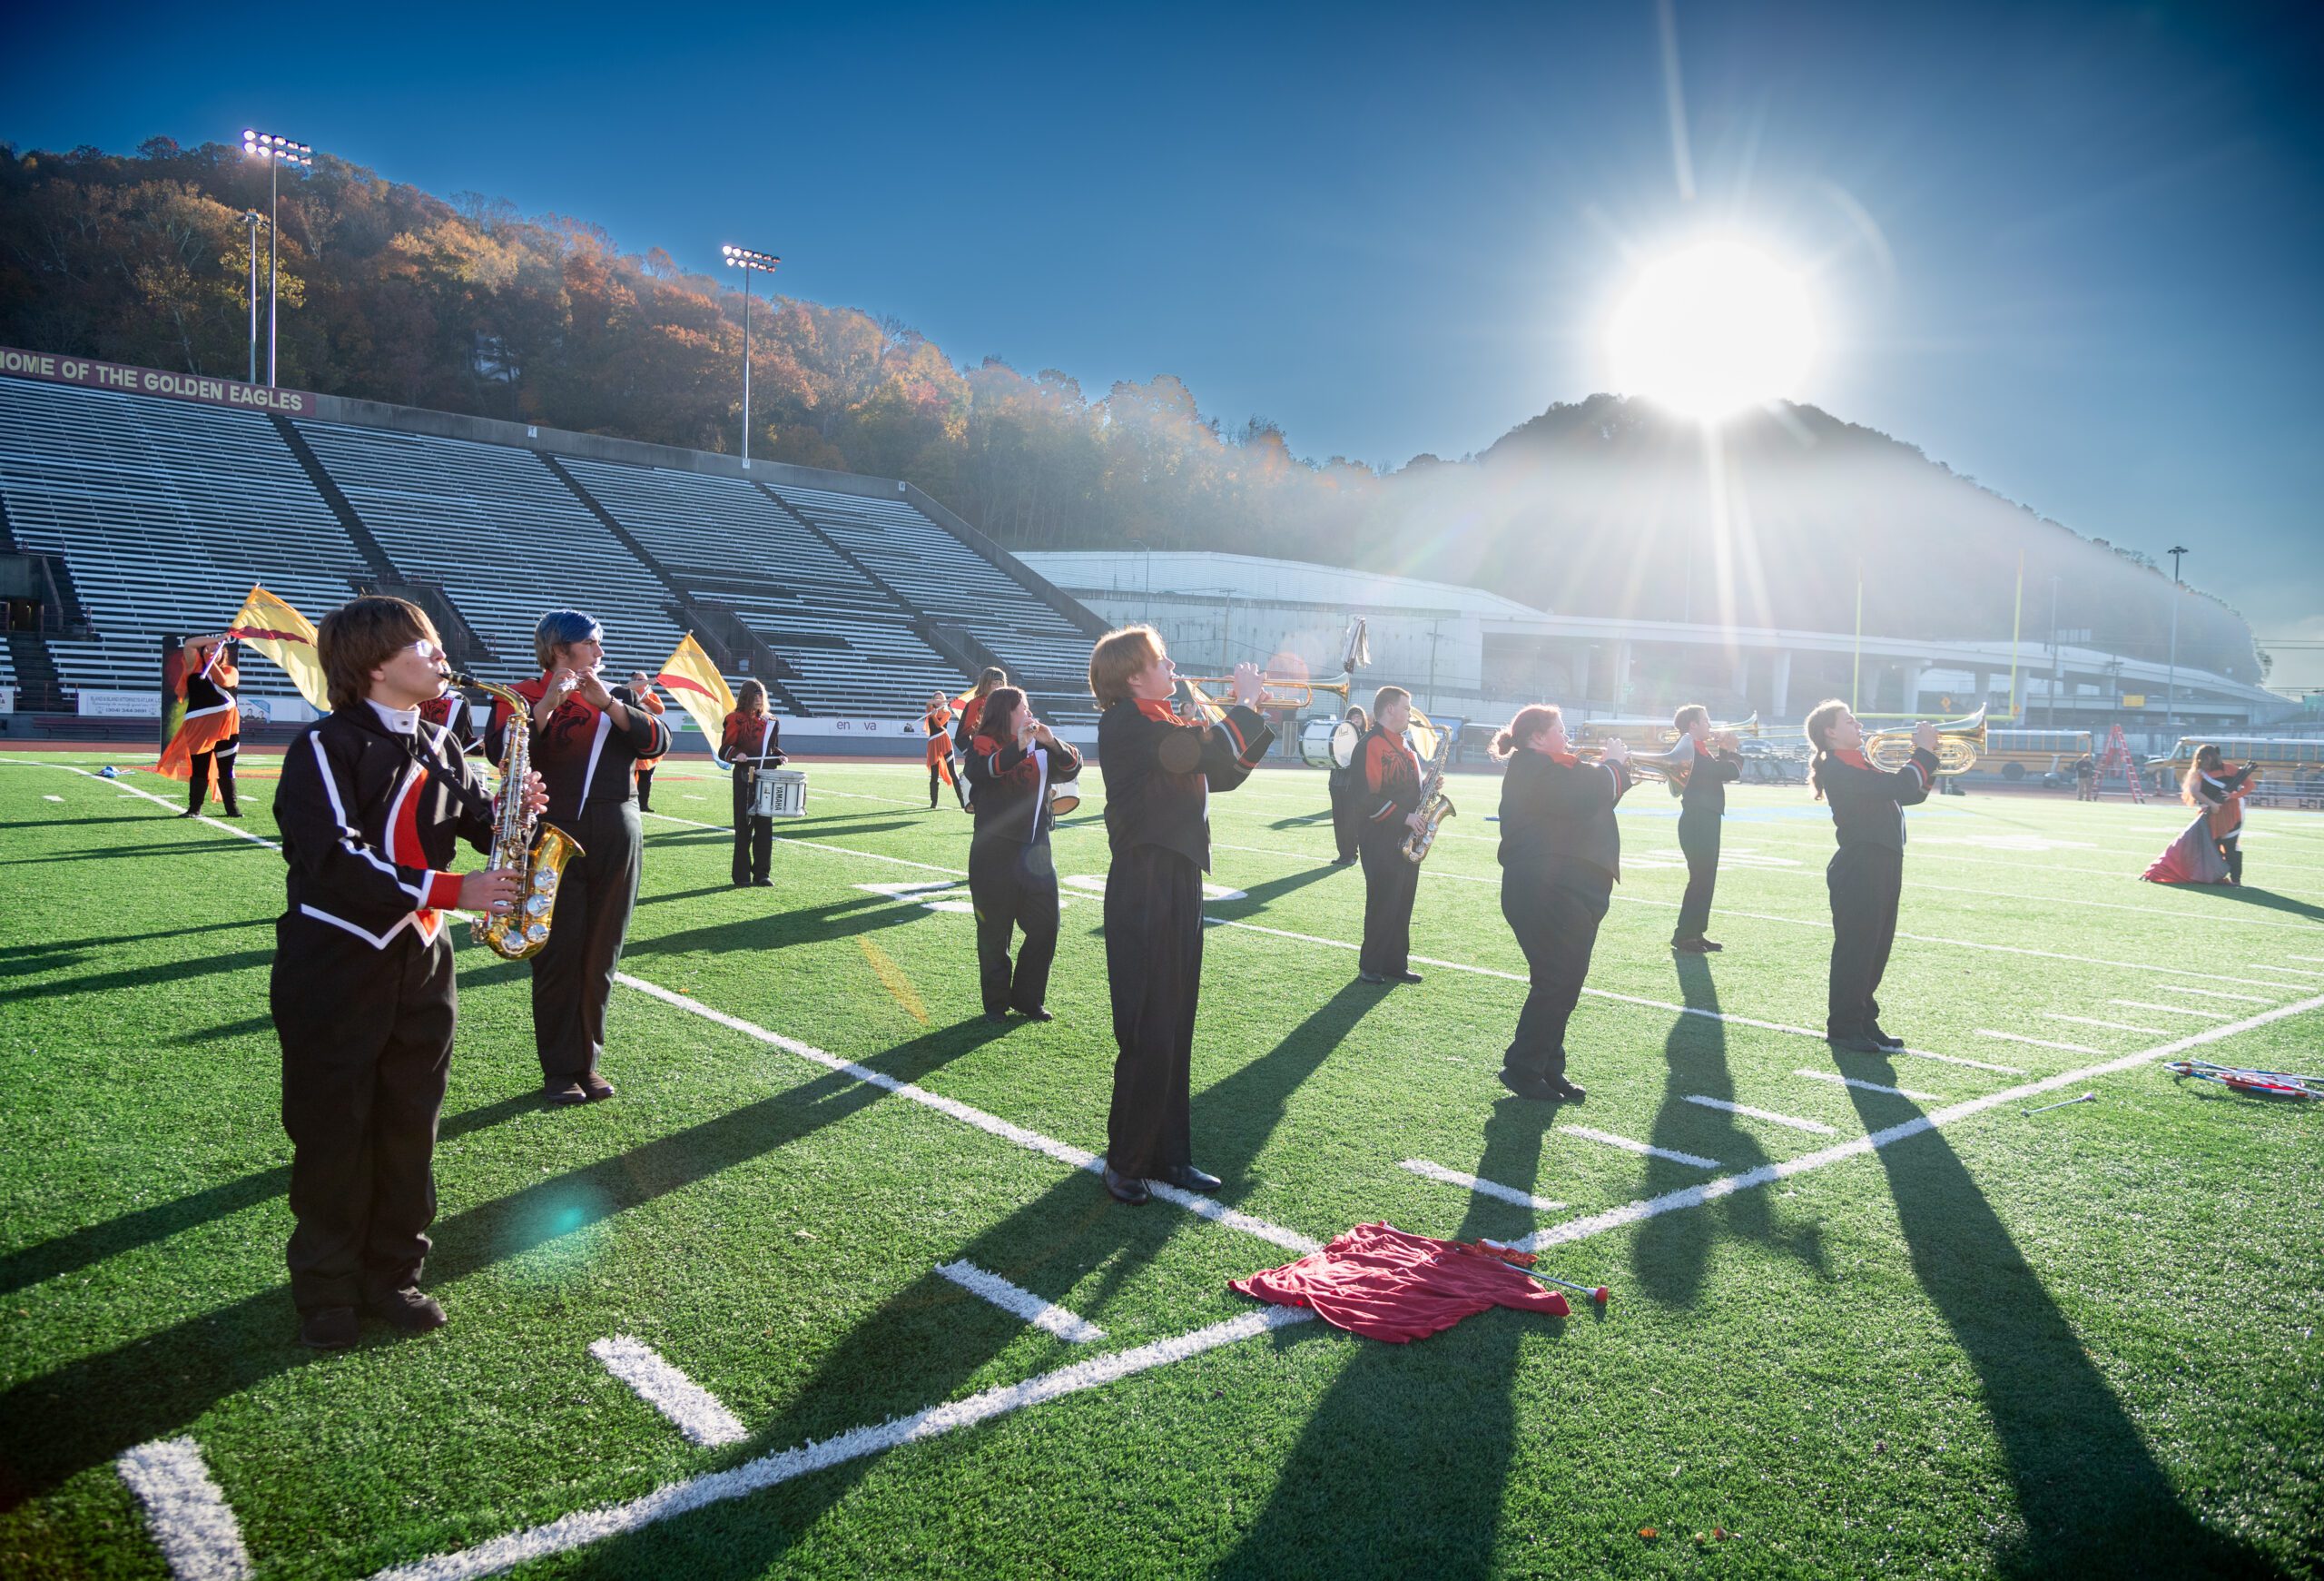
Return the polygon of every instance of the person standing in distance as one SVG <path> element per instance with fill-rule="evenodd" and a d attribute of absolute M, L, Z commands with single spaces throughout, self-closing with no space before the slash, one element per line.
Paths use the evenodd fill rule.
<path fill-rule="evenodd" d="M 1905 840 L 1904 808 L 1925 801 L 1936 779 L 1938 733 L 1926 720 L 1914 726 L 1912 760 L 1893 773 L 1877 768 L 1864 756 L 1862 726 L 1845 702 L 1830 698 L 1810 711 L 1804 726 L 1813 753 L 1807 776 L 1817 798 L 1830 803 L 1838 846 L 1826 874 L 1834 932 L 1827 994 L 1827 1042 L 1837 1051 L 1867 1053 L 1899 1051 L 1906 1045 L 1879 1026 L 1876 994 L 1893 944 L 1901 898 L 1902 854 Z"/>
<path fill-rule="evenodd" d="M 1674 726 L 1691 745 L 1694 761 L 1682 787 L 1674 778 L 1669 789 L 1681 802 L 1677 835 L 1688 865 L 1689 875 L 1670 946 L 1679 953 L 1707 954 L 1724 948 L 1705 936 L 1718 875 L 1726 785 L 1739 778 L 1742 762 L 1728 741 L 1712 739 L 1707 707 L 1690 703 L 1675 711 Z"/>

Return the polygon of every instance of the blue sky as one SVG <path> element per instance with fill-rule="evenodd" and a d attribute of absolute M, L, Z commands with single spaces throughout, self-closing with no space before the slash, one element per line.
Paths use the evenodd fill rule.
<path fill-rule="evenodd" d="M 2324 642 L 2324 12 L 2311 5 L 1674 3 L 1667 37 L 1654 0 L 1516 6 L 1062 7 L 429 8 L 295 7 L 254 29 L 230 8 L 56 8 L 15 19 L 0 79 L 0 134 L 24 147 L 235 138 L 245 124 L 282 132 L 442 194 L 468 189 L 601 222 L 627 248 L 657 245 L 707 269 L 726 240 L 783 254 L 783 290 L 897 316 L 966 363 L 997 353 L 1024 370 L 1060 367 L 1090 389 L 1170 371 L 1230 426 L 1255 413 L 1281 422 L 1299 453 L 1384 462 L 1475 451 L 1549 403 L 1610 387 L 1601 324 L 1637 262 L 1709 232 L 1742 235 L 1810 270 L 1826 345 L 1798 397 L 1901 439 L 2083 532 L 2152 553 L 2186 543 L 2188 579 L 2241 608 L 2262 637 Z M 2278 674 L 2324 685 L 2323 647 L 2280 654 Z"/>

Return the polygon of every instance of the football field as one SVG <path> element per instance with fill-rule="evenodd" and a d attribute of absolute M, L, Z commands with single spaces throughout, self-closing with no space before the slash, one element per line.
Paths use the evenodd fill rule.
<path fill-rule="evenodd" d="M 441 1331 L 323 1357 L 299 1349 L 283 1265 L 289 1155 L 266 992 L 283 887 L 266 756 L 247 756 L 241 821 L 173 821 L 180 786 L 46 753 L 0 759 L 0 1571 L 11 1576 L 1001 1576 L 2315 1575 L 2324 1561 L 2324 1106 L 2248 1098 L 2156 1068 L 2177 1055 L 2315 1074 L 2324 1064 L 2324 816 L 2253 811 L 2245 889 L 2162 890 L 2135 877 L 2188 816 L 2176 804 L 1970 795 L 1915 808 L 1882 1023 L 1910 1043 L 1894 1058 L 1837 1054 L 1822 1042 L 1831 818 L 1801 787 L 1732 787 L 1710 957 L 1667 948 L 1684 875 L 1672 798 L 1646 784 L 1622 804 L 1624 872 L 1568 1042 L 1585 1104 L 1527 1103 L 1494 1081 L 1524 993 L 1524 962 L 1499 911 L 1494 776 L 1460 775 L 1413 921 L 1417 987 L 1356 983 L 1362 877 L 1334 867 L 1321 775 L 1273 768 L 1210 804 L 1215 857 L 1193 1083 L 1196 1162 L 1226 1179 L 1222 1195 L 1118 1206 L 1098 1179 L 1114 1052 L 1104 975 L 1102 770 L 1055 839 L 1066 904 L 1048 1024 L 982 1019 L 965 876 L 969 823 L 915 766 L 810 765 L 810 816 L 779 825 L 772 890 L 730 887 L 726 782 L 700 763 L 664 766 L 603 1069 L 619 1096 L 574 1111 L 540 1104 L 527 968 L 459 940 L 461 1018 L 436 1163 L 440 1210 L 425 1285 L 452 1317 Z M 1366 1341 L 1226 1288 L 1369 1221 L 1536 1249 L 1542 1271 L 1614 1292 L 1562 1320 L 1494 1309 L 1408 1347 Z"/>

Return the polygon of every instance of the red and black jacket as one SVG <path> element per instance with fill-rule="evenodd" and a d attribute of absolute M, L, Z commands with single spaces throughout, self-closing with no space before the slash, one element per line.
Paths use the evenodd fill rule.
<path fill-rule="evenodd" d="M 424 725 L 447 729 L 464 753 L 473 752 L 479 740 L 473 722 L 472 710 L 467 697 L 455 689 L 420 706 L 419 712 Z"/>
<path fill-rule="evenodd" d="M 1831 807 L 1839 847 L 1878 846 L 1901 852 L 1906 841 L 1903 808 L 1925 802 L 1933 785 L 1938 760 L 1934 753 L 1915 748 L 1911 761 L 1892 773 L 1871 766 L 1856 751 L 1846 755 L 1858 760 L 1852 764 L 1835 752 L 1819 753 L 1812 764 L 1816 783 Z"/>
<path fill-rule="evenodd" d="M 1368 730 L 1360 744 L 1356 761 L 1362 771 L 1364 795 L 1361 805 L 1367 830 L 1400 827 L 1403 819 L 1419 809 L 1421 795 L 1421 768 L 1417 757 L 1401 736 L 1390 736 L 1375 724 Z"/>
<path fill-rule="evenodd" d="M 1105 708 L 1098 726 L 1098 760 L 1107 795 L 1105 813 L 1111 852 L 1118 859 L 1139 845 L 1157 845 L 1184 855 L 1206 872 L 1210 865 L 1206 800 L 1211 791 L 1229 791 L 1241 785 L 1265 755 L 1275 734 L 1257 712 L 1238 705 L 1228 709 L 1217 726 L 1150 716 L 1135 699 L 1122 698 Z"/>
<path fill-rule="evenodd" d="M 779 723 L 772 714 L 753 715 L 738 708 L 729 713 L 723 722 L 721 742 L 716 753 L 719 761 L 739 766 L 746 762 L 753 767 L 779 766 L 786 760 L 779 744 Z"/>
<path fill-rule="evenodd" d="M 287 866 L 287 914 L 334 927 L 381 949 L 408 926 L 430 944 L 440 934 L 443 911 L 458 904 L 459 878 L 448 870 L 461 837 L 488 854 L 493 833 L 492 806 L 480 777 L 445 729 L 423 723 L 414 737 L 391 731 L 368 702 L 334 712 L 307 728 L 286 751 L 274 806 Z"/>
<path fill-rule="evenodd" d="M 1582 763 L 1521 746 L 1508 759 L 1501 793 L 1499 860 L 1504 870 L 1504 884 L 1552 884 L 1563 878 L 1610 883 L 1619 880 L 1620 835 L 1614 806 L 1634 782 L 1624 766 L 1609 763 Z"/>
<path fill-rule="evenodd" d="M 1049 787 L 1058 782 L 1077 779 L 1082 764 L 1077 750 L 1060 740 L 1055 749 L 1036 745 L 1028 749 L 1012 743 L 1005 747 L 980 735 L 972 740 L 964 769 L 972 792 L 970 808 L 975 822 L 971 848 L 1002 839 L 1024 845 L 1045 844 L 1055 821 L 1049 806 Z"/>
<path fill-rule="evenodd" d="M 537 713 L 549 679 L 544 675 L 518 683 L 512 688 L 534 707 L 531 752 L 532 768 L 541 776 L 550 798 L 546 816 L 553 823 L 579 818 L 586 805 L 626 803 L 635 799 L 634 765 L 638 759 L 659 757 L 671 749 L 671 732 L 662 718 L 646 709 L 626 686 L 610 688 L 612 697 L 625 705 L 629 725 L 625 730 L 615 730 L 611 716 L 574 694 L 546 720 Z M 494 763 L 499 763 L 508 709 L 497 702 L 486 749 Z"/>

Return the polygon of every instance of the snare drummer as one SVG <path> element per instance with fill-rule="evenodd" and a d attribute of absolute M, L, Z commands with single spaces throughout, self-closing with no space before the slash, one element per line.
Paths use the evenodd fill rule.
<path fill-rule="evenodd" d="M 734 840 L 731 878 L 734 887 L 770 887 L 773 816 L 753 812 L 760 777 L 785 761 L 779 746 L 779 723 L 768 711 L 766 688 L 761 682 L 750 678 L 739 687 L 736 708 L 724 717 L 717 758 L 733 766 L 733 812 Z"/>
<path fill-rule="evenodd" d="M 1051 787 L 1076 780 L 1081 766 L 1078 753 L 1034 716 L 1020 688 L 1002 685 L 987 696 L 966 763 L 974 826 L 969 866 L 970 892 L 976 917 L 980 992 L 987 1018 L 1003 1022 L 1011 1008 L 1035 1022 L 1052 1019 L 1043 1001 L 1060 927 L 1059 885 L 1049 836 L 1055 824 Z M 1013 934 L 1020 926 L 1025 938 L 1012 968 L 1009 949 Z"/>

